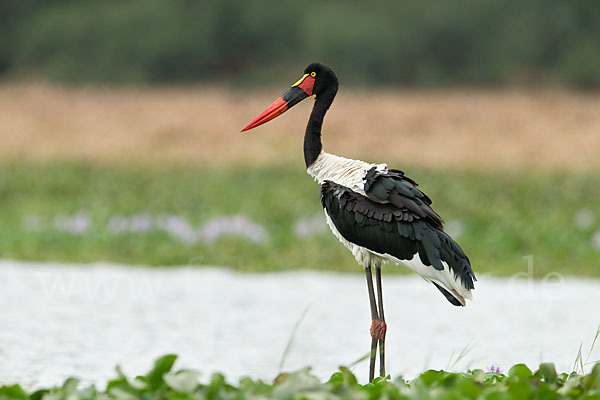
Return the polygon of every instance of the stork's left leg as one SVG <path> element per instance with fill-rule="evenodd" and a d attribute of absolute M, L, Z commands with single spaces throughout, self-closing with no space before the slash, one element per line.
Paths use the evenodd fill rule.
<path fill-rule="evenodd" d="M 371 345 L 369 369 L 369 383 L 374 379 L 374 375 L 376 356 L 377 347 L 378 339 L 375 333 L 375 327 L 379 320 L 376 301 L 375 296 L 375 292 L 373 286 L 371 268 L 370 263 L 365 269 L 370 305 L 372 321 L 371 330 L 371 337 L 372 335 Z"/>
<path fill-rule="evenodd" d="M 382 286 L 381 275 L 381 263 L 375 263 L 376 273 L 377 294 L 378 298 L 379 318 L 379 330 L 378 334 L 379 338 L 380 360 L 380 377 L 386 377 L 385 368 L 385 339 L 387 328 L 387 326 L 385 322 L 383 304 Z"/>

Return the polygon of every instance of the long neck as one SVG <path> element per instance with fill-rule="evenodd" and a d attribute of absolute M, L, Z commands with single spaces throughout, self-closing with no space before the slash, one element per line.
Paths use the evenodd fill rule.
<path fill-rule="evenodd" d="M 317 97 L 307 125 L 304 140 L 304 155 L 306 166 L 307 168 L 315 162 L 322 150 L 321 131 L 325 114 L 331 105 L 337 92 L 338 86 L 336 81 L 336 85 L 332 85 Z"/>

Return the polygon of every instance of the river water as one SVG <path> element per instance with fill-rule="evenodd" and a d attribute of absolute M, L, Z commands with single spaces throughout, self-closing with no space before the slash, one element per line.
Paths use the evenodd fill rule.
<path fill-rule="evenodd" d="M 23 383 L 34 386 L 60 384 L 66 377 L 75 376 L 102 384 L 114 375 L 114 366 L 120 364 L 127 374 L 134 375 L 146 372 L 155 358 L 166 353 L 180 354 L 176 367 L 200 370 L 205 380 L 213 371 L 222 371 L 232 382 L 245 375 L 272 380 L 278 373 L 286 345 L 296 331 L 282 369 L 293 370 L 309 365 L 318 376 L 325 379 L 342 364 L 348 365 L 366 354 L 370 344 L 370 315 L 364 275 L 341 274 L 309 271 L 251 274 L 210 267 L 153 268 L 104 264 L 68 265 L 53 263 L 28 263 L 3 260 L 0 264 L 0 383 Z M 384 293 L 388 331 L 386 348 L 388 373 L 409 378 L 428 368 L 460 370 L 498 366 L 505 372 L 513 363 L 526 362 L 532 369 L 541 362 L 553 361 L 561 371 L 571 371 L 580 345 L 585 360 L 600 321 L 600 280 L 554 276 L 544 281 L 480 276 L 473 299 L 465 309 L 451 306 L 435 288 L 416 276 L 388 275 L 384 271 Z M 352 368 L 362 381 L 366 380 L 368 365 L 364 360 Z M 600 343 L 589 356 L 588 361 L 600 360 Z"/>

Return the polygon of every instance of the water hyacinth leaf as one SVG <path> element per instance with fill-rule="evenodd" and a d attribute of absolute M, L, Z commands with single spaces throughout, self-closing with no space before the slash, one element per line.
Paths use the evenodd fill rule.
<path fill-rule="evenodd" d="M 401 389 L 406 389 L 409 387 L 408 382 L 401 376 L 399 376 L 392 381 L 393 385 Z"/>
<path fill-rule="evenodd" d="M 328 383 L 332 385 L 339 385 L 343 384 L 344 380 L 344 377 L 342 372 L 336 372 L 332 374 L 330 378 L 327 382 Z"/>
<path fill-rule="evenodd" d="M 473 379 L 476 382 L 481 383 L 483 382 L 485 378 L 485 374 L 483 370 L 479 369 L 475 369 L 471 371 L 471 372 Z"/>
<path fill-rule="evenodd" d="M 525 379 L 529 377 L 533 374 L 531 370 L 524 364 L 517 364 L 510 368 L 508 375 L 510 377 L 516 377 L 521 380 Z"/>
<path fill-rule="evenodd" d="M 594 389 L 600 389 L 600 363 L 597 363 L 592 370 L 592 372 L 582 378 L 584 388 L 585 393 Z"/>
<path fill-rule="evenodd" d="M 177 355 L 172 354 L 168 354 L 156 360 L 154 366 L 150 372 L 146 375 L 145 380 L 150 386 L 150 387 L 155 388 L 161 386 L 163 383 L 163 375 L 171 371 L 173 365 L 177 358 Z"/>
<path fill-rule="evenodd" d="M 77 393 L 80 399 L 95 399 L 98 397 L 98 393 L 95 386 L 91 385 L 87 387 L 78 391 Z"/>
<path fill-rule="evenodd" d="M 357 379 L 355 376 L 347 367 L 341 366 L 340 369 L 343 378 L 343 382 L 350 386 L 354 386 L 358 383 Z"/>
<path fill-rule="evenodd" d="M 109 390 L 110 396 L 110 398 L 113 398 L 121 400 L 134 400 L 139 399 L 139 395 L 134 394 L 121 388 L 117 387 L 116 387 Z M 46 400 L 46 397 L 43 399 Z"/>
<path fill-rule="evenodd" d="M 387 381 L 385 377 L 376 377 L 372 382 L 364 386 L 363 385 L 364 390 L 368 392 L 368 398 L 377 399 L 382 398 L 391 397 L 390 386 Z M 353 388 L 353 386 L 349 386 L 349 388 Z"/>
<path fill-rule="evenodd" d="M 15 384 L 16 385 L 4 386 L 0 386 L 0 399 L 27 399 L 28 397 L 26 392 L 20 386 Z"/>
<path fill-rule="evenodd" d="M 30 400 L 40 400 L 44 398 L 50 391 L 47 389 L 40 389 L 31 394 L 29 397 Z"/>
<path fill-rule="evenodd" d="M 123 380 L 127 381 L 127 377 L 126 376 L 122 370 L 121 366 L 119 365 L 118 364 L 115 368 L 115 373 L 116 371 L 119 380 Z"/>
<path fill-rule="evenodd" d="M 461 380 L 456 386 L 457 390 L 456 391 L 460 394 L 462 398 L 471 399 L 476 399 L 481 392 L 481 387 L 473 382 L 471 381 Z"/>
<path fill-rule="evenodd" d="M 412 382 L 416 384 L 421 385 L 430 386 L 439 381 L 441 377 L 444 373 L 443 371 L 429 370 L 427 371 L 420 375 L 421 376 Z"/>
<path fill-rule="evenodd" d="M 261 380 L 254 380 L 248 377 L 242 377 L 239 381 L 237 390 L 248 395 L 248 397 L 254 396 L 258 397 L 262 396 L 262 398 L 268 397 L 272 391 L 273 385 L 265 383 Z"/>
<path fill-rule="evenodd" d="M 302 398 L 306 396 L 299 396 L 299 392 L 305 392 L 310 391 L 320 386 L 321 384 L 318 378 L 310 374 L 310 368 L 306 368 L 301 370 L 294 372 L 288 374 L 281 384 L 276 386 L 273 392 L 273 397 L 282 399 L 293 398 L 297 397 Z"/>
<path fill-rule="evenodd" d="M 178 392 L 187 393 L 191 393 L 198 387 L 200 374 L 198 372 L 189 370 L 183 370 L 173 374 L 165 374 L 163 378 L 165 382 L 169 387 Z"/>
<path fill-rule="evenodd" d="M 552 383 L 556 382 L 557 378 L 557 374 L 556 369 L 553 363 L 544 363 L 540 364 L 539 372 L 541 373 L 541 377 L 548 383 Z"/>
<path fill-rule="evenodd" d="M 134 391 L 142 391 L 147 389 L 149 385 L 147 378 L 144 376 L 137 376 L 136 378 L 130 381 L 129 381 L 127 386 L 133 390 Z"/>
<path fill-rule="evenodd" d="M 206 387 L 206 398 L 211 399 L 216 399 L 225 397 L 224 393 L 233 391 L 236 389 L 227 383 L 223 374 L 216 373 L 212 375 L 210 383 Z"/>
<path fill-rule="evenodd" d="M 288 372 L 282 372 L 274 379 L 273 383 L 277 385 L 283 383 L 289 374 Z"/>
<path fill-rule="evenodd" d="M 569 378 L 565 383 L 558 391 L 560 394 L 574 398 L 580 397 L 583 391 L 582 388 L 582 376 L 572 374 Z"/>
<path fill-rule="evenodd" d="M 458 374 L 454 373 L 444 372 L 440 377 L 440 383 L 445 386 L 448 387 L 452 386 L 458 381 L 460 381 L 461 376 Z"/>
<path fill-rule="evenodd" d="M 514 399 L 526 399 L 533 398 L 534 387 L 530 382 L 523 380 L 518 381 L 512 384 L 508 387 L 508 393 L 511 394 Z"/>
<path fill-rule="evenodd" d="M 389 377 L 390 376 L 386 376 L 384 377 L 375 377 L 372 383 L 375 385 L 379 385 L 381 382 L 385 382 Z"/>
<path fill-rule="evenodd" d="M 560 374 L 559 374 L 557 378 L 557 383 L 561 384 L 561 385 L 565 383 L 569 377 L 569 374 L 568 374 L 564 372 Z"/>
<path fill-rule="evenodd" d="M 595 376 L 596 378 L 600 380 L 600 362 L 596 362 L 592 369 L 591 375 Z"/>
<path fill-rule="evenodd" d="M 135 397 L 139 396 L 142 391 L 147 388 L 147 384 L 136 379 L 130 381 L 122 372 L 118 366 L 117 368 L 118 378 L 109 381 L 106 387 L 106 391 L 109 393 L 117 392 L 122 393 L 126 393 L 130 396 Z M 122 397 L 115 396 L 117 399 Z M 135 382 L 135 386 L 131 383 Z"/>
<path fill-rule="evenodd" d="M 514 398 L 509 394 L 505 391 L 501 389 L 500 389 L 493 391 L 489 392 L 484 396 L 485 400 L 514 400 Z"/>
<path fill-rule="evenodd" d="M 62 388 L 65 393 L 72 393 L 76 391 L 78 384 L 79 386 L 80 381 L 79 379 L 72 377 L 66 380 L 63 385 Z"/>

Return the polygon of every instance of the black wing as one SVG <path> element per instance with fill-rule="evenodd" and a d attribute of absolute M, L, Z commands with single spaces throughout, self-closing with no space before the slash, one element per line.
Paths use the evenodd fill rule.
<path fill-rule="evenodd" d="M 397 170 L 387 170 L 384 172 L 377 171 L 376 167 L 372 167 L 367 173 L 364 179 L 364 190 L 368 197 L 375 202 L 386 204 L 388 202 L 403 212 L 403 220 L 410 222 L 422 219 L 434 227 L 443 230 L 443 219 L 431 208 L 432 200 L 415 186 L 419 185 L 413 180 L 405 176 L 403 171 Z"/>
<path fill-rule="evenodd" d="M 331 181 L 325 181 L 321 189 L 321 202 L 340 234 L 348 241 L 378 253 L 391 255 L 401 260 L 410 260 L 417 253 L 424 264 L 440 271 L 444 268 L 442 262 L 446 262 L 465 288 L 473 290 L 475 278 L 468 258 L 457 243 L 441 229 L 442 219 L 430 208 L 431 200 L 414 186 L 414 182 L 396 170 L 382 175 L 372 174 L 370 170 L 365 180 L 369 185 L 366 192 L 369 198 L 357 193 L 349 188 Z M 375 202 L 372 198 L 380 200 Z"/>

